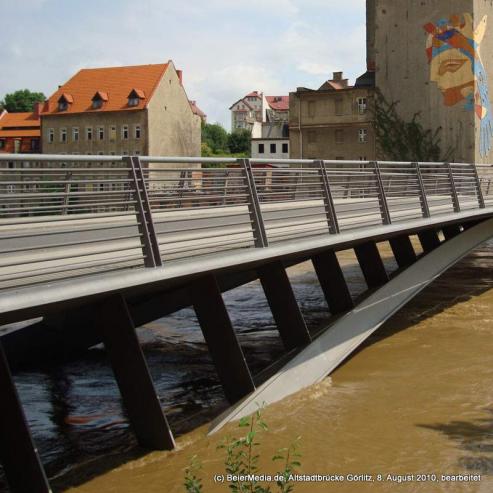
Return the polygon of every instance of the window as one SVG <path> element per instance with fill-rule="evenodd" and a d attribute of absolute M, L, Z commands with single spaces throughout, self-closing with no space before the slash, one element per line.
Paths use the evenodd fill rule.
<path fill-rule="evenodd" d="M 58 110 L 61 111 L 66 111 L 68 108 L 68 102 L 64 99 L 63 99 L 58 102 Z"/>
<path fill-rule="evenodd" d="M 277 151 L 277 147 L 275 143 L 271 143 L 270 146 L 270 152 L 271 154 L 275 154 Z"/>
<path fill-rule="evenodd" d="M 129 154 L 128 151 L 123 151 L 122 155 L 127 156 Z"/>
<path fill-rule="evenodd" d="M 52 128 L 51 127 L 48 131 L 48 141 L 49 143 L 53 143 L 54 141 L 54 129 Z"/>
<path fill-rule="evenodd" d="M 140 125 L 135 125 L 134 130 L 134 135 L 135 139 L 140 139 L 141 137 L 141 129 Z"/>
<path fill-rule="evenodd" d="M 358 110 L 359 114 L 363 114 L 366 113 L 367 109 L 367 99 L 362 97 L 357 99 Z"/>
<path fill-rule="evenodd" d="M 86 127 L 86 140 L 91 142 L 93 134 L 92 131 L 92 127 Z"/>
<path fill-rule="evenodd" d="M 65 128 L 61 128 L 60 131 L 60 142 L 62 143 L 66 143 L 67 141 L 67 129 Z"/>
<path fill-rule="evenodd" d="M 37 151 L 39 148 L 39 143 L 38 139 L 31 139 L 31 150 L 33 151 Z M 0 147 L 1 149 L 1 144 Z"/>
<path fill-rule="evenodd" d="M 75 142 L 79 141 L 79 128 L 77 127 L 73 127 L 72 130 L 72 141 Z"/>
<path fill-rule="evenodd" d="M 310 131 L 308 131 L 308 143 L 316 143 L 317 141 L 317 136 L 316 131 L 312 130 Z"/>
<path fill-rule="evenodd" d="M 335 132 L 335 142 L 338 144 L 344 143 L 344 130 L 341 129 L 337 129 Z"/>
<path fill-rule="evenodd" d="M 1 139 L 3 140 L 0 140 L 0 149 L 6 148 L 5 147 L 5 140 Z"/>
<path fill-rule="evenodd" d="M 92 109 L 98 109 L 102 108 L 103 104 L 103 100 L 98 98 L 97 99 L 93 99 L 92 104 Z"/>
<path fill-rule="evenodd" d="M 358 139 L 359 143 L 366 143 L 368 140 L 368 130 L 366 129 L 359 129 L 359 134 Z"/>
<path fill-rule="evenodd" d="M 367 157 L 365 156 L 360 156 L 359 159 L 361 161 L 368 161 Z"/>
<path fill-rule="evenodd" d="M 287 154 L 289 152 L 289 148 L 288 143 L 283 143 L 282 146 L 282 152 L 283 154 Z"/>
<path fill-rule="evenodd" d="M 260 154 L 264 154 L 265 150 L 264 145 L 263 143 L 259 143 L 258 146 L 258 153 Z"/>
<path fill-rule="evenodd" d="M 128 125 L 123 125 L 121 131 L 121 136 L 122 140 L 128 140 L 129 136 L 129 129 Z"/>
<path fill-rule="evenodd" d="M 316 106 L 315 101 L 309 101 L 308 104 L 308 116 L 310 117 L 314 117 L 316 112 Z"/>
<path fill-rule="evenodd" d="M 341 98 L 337 98 L 335 101 L 335 114 L 338 115 L 343 115 L 343 99 Z"/>
<path fill-rule="evenodd" d="M 98 127 L 98 139 L 100 140 L 104 140 L 104 127 Z"/>
<path fill-rule="evenodd" d="M 115 127 L 114 125 L 110 127 L 110 133 L 109 138 L 110 136 L 110 141 L 115 141 L 116 139 L 116 125 Z"/>

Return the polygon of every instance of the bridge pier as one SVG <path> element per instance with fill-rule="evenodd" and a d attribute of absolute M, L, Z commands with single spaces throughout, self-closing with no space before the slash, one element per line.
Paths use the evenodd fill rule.
<path fill-rule="evenodd" d="M 0 409 L 0 460 L 3 465 L 8 484 L 12 493 L 52 493 L 36 448 L 32 439 L 27 422 L 9 367 L 2 345 L 0 343 L 0 394 L 2 402 Z"/>
<path fill-rule="evenodd" d="M 376 288 L 386 283 L 389 279 L 375 241 L 370 241 L 356 246 L 354 249 L 358 261 L 363 273 L 364 277 L 369 288 Z"/>
<path fill-rule="evenodd" d="M 156 393 L 125 299 L 120 295 L 116 295 L 101 303 L 96 310 L 98 317 L 96 324 L 101 331 L 104 343 L 121 393 L 122 399 L 138 441 L 141 446 L 157 450 L 172 450 L 175 446 L 174 439 Z"/>
<path fill-rule="evenodd" d="M 429 229 L 427 230 L 423 230 L 418 233 L 418 237 L 422 246 L 424 253 L 428 253 L 439 247 L 441 244 L 438 234 L 435 230 Z"/>
<path fill-rule="evenodd" d="M 328 250 L 312 257 L 312 262 L 331 314 L 334 315 L 347 311 L 353 308 L 354 304 L 336 254 L 333 250 Z"/>
<path fill-rule="evenodd" d="M 309 333 L 303 316 L 300 310 L 284 266 L 279 260 L 258 268 L 259 277 L 265 294 L 285 348 L 288 350 L 303 346 L 311 342 L 311 337 Z"/>
<path fill-rule="evenodd" d="M 405 235 L 392 238 L 389 241 L 392 251 L 399 268 L 407 268 L 415 262 L 417 258 L 416 254 L 409 236 Z"/>
<path fill-rule="evenodd" d="M 249 369 L 226 308 L 216 279 L 214 275 L 208 275 L 191 282 L 188 289 L 197 317 L 227 399 L 230 403 L 234 403 L 256 389 Z"/>

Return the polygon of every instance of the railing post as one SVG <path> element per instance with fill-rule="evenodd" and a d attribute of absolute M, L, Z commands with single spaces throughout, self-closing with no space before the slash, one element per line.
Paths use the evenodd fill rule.
<path fill-rule="evenodd" d="M 414 165 L 419 188 L 420 201 L 423 217 L 427 218 L 431 217 L 430 211 L 427 199 L 425 190 L 424 183 L 419 162 L 415 162 Z"/>
<path fill-rule="evenodd" d="M 268 241 L 259 201 L 253 173 L 250 161 L 249 159 L 239 159 L 238 162 L 243 169 L 244 177 L 244 182 L 247 188 L 248 194 L 248 207 L 250 218 L 252 224 L 254 236 L 254 241 L 255 247 L 260 248 L 268 247 Z"/>
<path fill-rule="evenodd" d="M 323 160 L 315 161 L 318 165 L 318 170 L 322 186 L 322 190 L 324 201 L 324 206 L 330 233 L 335 234 L 340 232 L 332 194 L 331 191 L 326 168 Z"/>
<path fill-rule="evenodd" d="M 391 219 L 382 179 L 381 175 L 378 161 L 371 162 L 374 167 L 374 171 L 377 184 L 379 204 L 383 224 L 386 225 L 391 224 Z"/>
<path fill-rule="evenodd" d="M 445 163 L 448 172 L 450 184 L 452 200 L 454 211 L 455 212 L 460 212 L 461 208 L 460 207 L 459 197 L 458 196 L 454 177 L 452 167 L 450 163 Z"/>
<path fill-rule="evenodd" d="M 65 215 L 68 213 L 69 197 L 69 196 L 71 189 L 71 185 L 70 181 L 72 177 L 72 172 L 67 170 L 65 180 L 66 181 L 65 186 L 64 192 L 65 194 L 63 200 L 62 214 Z"/>
<path fill-rule="evenodd" d="M 480 209 L 481 208 L 485 208 L 485 204 L 484 197 L 481 186 L 481 181 L 480 181 L 478 172 L 477 167 L 475 164 L 470 165 L 473 167 L 474 175 L 476 183 L 477 191 L 477 196 Z"/>
<path fill-rule="evenodd" d="M 155 267 L 162 266 L 162 261 L 159 249 L 159 244 L 155 230 L 152 215 L 141 163 L 139 156 L 124 156 L 123 161 L 129 166 L 131 179 L 130 181 L 133 193 L 136 203 L 136 213 L 139 232 L 142 238 L 143 243 L 142 248 L 144 256 L 144 265 L 147 267 Z"/>

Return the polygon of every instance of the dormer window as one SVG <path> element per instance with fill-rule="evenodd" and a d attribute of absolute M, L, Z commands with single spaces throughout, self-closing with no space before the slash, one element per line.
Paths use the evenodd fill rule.
<path fill-rule="evenodd" d="M 99 91 L 93 96 L 92 101 L 92 109 L 100 109 L 102 108 L 104 103 L 108 101 L 108 96 L 106 92 Z"/>
<path fill-rule="evenodd" d="M 69 94 L 62 94 L 58 101 L 58 111 L 67 111 L 69 107 L 69 105 L 73 103 L 73 97 Z"/>
<path fill-rule="evenodd" d="M 132 90 L 128 96 L 128 106 L 133 107 L 137 106 L 139 105 L 141 100 L 145 99 L 145 95 L 143 91 L 138 89 L 132 89 Z"/>

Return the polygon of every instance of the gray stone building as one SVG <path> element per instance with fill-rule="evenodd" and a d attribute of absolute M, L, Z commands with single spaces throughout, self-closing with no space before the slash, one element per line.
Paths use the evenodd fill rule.
<path fill-rule="evenodd" d="M 427 0 L 418 2 L 410 0 L 367 0 L 368 20 L 368 46 L 369 60 L 374 64 L 376 71 L 376 84 L 388 102 L 398 102 L 397 111 L 404 120 L 409 120 L 419 111 L 421 124 L 428 129 L 435 130 L 441 126 L 441 144 L 443 150 L 454 149 L 453 160 L 460 162 L 492 163 L 493 157 L 492 153 L 493 135 L 493 116 L 491 110 L 491 93 L 490 86 L 493 76 L 493 3 L 489 0 Z"/>
<path fill-rule="evenodd" d="M 296 92 L 290 93 L 289 112 L 289 134 L 290 158 L 295 158 L 342 160 L 374 160 L 376 153 L 374 132 L 372 127 L 370 107 L 373 101 L 374 93 L 373 78 L 368 73 L 357 79 L 355 86 L 349 85 L 342 72 L 335 72 L 331 80 L 326 81 L 318 90 L 298 88 Z"/>

